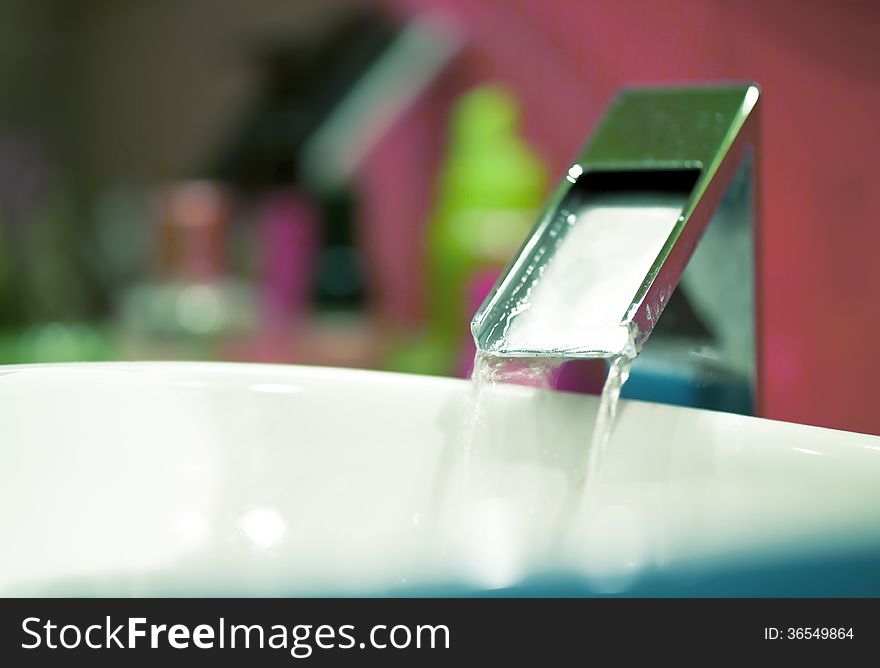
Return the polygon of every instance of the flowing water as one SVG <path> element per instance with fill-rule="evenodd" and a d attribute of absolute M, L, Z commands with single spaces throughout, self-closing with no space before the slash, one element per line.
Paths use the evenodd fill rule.
<path fill-rule="evenodd" d="M 553 389 L 563 360 L 548 358 L 505 358 L 478 351 L 475 356 L 472 377 L 472 388 L 466 413 L 464 432 L 464 465 L 467 472 L 472 451 L 477 445 L 479 428 L 486 426 L 485 394 L 499 383 L 508 383 L 544 389 Z M 612 432 L 621 390 L 629 376 L 630 368 L 635 356 L 631 343 L 623 352 L 609 360 L 608 371 L 601 395 L 594 428 L 587 453 L 586 479 L 595 478 Z"/>
<path fill-rule="evenodd" d="M 508 382 L 551 388 L 558 369 L 566 359 L 603 357 L 609 361 L 608 375 L 603 389 L 588 457 L 587 478 L 596 477 L 613 428 L 619 396 L 635 355 L 632 332 L 625 320 L 627 311 L 679 219 L 685 199 L 682 194 L 657 192 L 597 194 L 578 211 L 566 211 L 547 229 L 520 281 L 500 297 L 492 314 L 492 330 L 501 334 L 489 342 L 489 350 L 495 357 L 479 351 L 475 358 L 473 378 L 474 390 L 468 421 L 468 439 L 472 447 L 477 423 L 481 420 L 483 396 L 487 385 Z M 503 357 L 506 353 L 519 355 L 527 351 L 546 357 Z"/>
<path fill-rule="evenodd" d="M 465 452 L 464 456 L 466 465 L 477 440 L 477 434 L 485 419 L 485 394 L 499 383 L 508 383 L 534 387 L 542 389 L 552 389 L 561 364 L 560 360 L 540 359 L 518 359 L 499 357 L 479 350 L 475 355 L 471 379 L 472 383 L 471 394 L 466 412 L 464 431 Z"/>
<path fill-rule="evenodd" d="M 586 502 L 600 521 L 597 491 L 601 486 L 600 466 L 613 428 L 621 388 L 628 376 L 632 355 L 621 355 L 612 360 L 602 394 L 591 442 L 586 428 L 581 445 L 554 440 L 552 426 L 543 421 L 553 417 L 542 414 L 541 394 L 526 398 L 527 405 L 497 401 L 497 386 L 503 382 L 546 390 L 554 388 L 563 361 L 559 359 L 504 358 L 478 351 L 475 357 L 471 391 L 465 411 L 464 435 L 456 461 L 459 469 L 445 502 L 455 518 L 444 533 L 441 548 L 445 555 L 458 555 L 468 572 L 473 572 L 478 581 L 500 587 L 516 584 L 520 574 L 529 570 L 528 563 L 547 564 L 564 552 L 564 546 L 579 508 Z M 534 423 L 534 448 L 529 452 L 505 452 L 504 436 L 509 410 L 525 411 Z M 522 470 L 536 471 L 528 476 L 522 476 Z M 560 472 L 568 482 L 560 485 Z M 554 496 L 556 503 L 546 503 Z"/>
<path fill-rule="evenodd" d="M 606 529 L 620 524 L 620 508 L 600 506 L 603 467 L 614 426 L 621 389 L 628 377 L 635 350 L 627 312 L 681 214 L 683 197 L 666 193 L 609 194 L 595 197 L 579 211 L 564 211 L 547 230 L 492 305 L 488 322 L 484 319 L 486 350 L 476 353 L 463 442 L 457 461 L 461 468 L 453 503 L 457 516 L 446 544 L 471 568 L 477 568 L 479 580 L 499 587 L 515 582 L 518 574 L 529 571 L 528 563 L 546 565 L 563 553 L 569 536 L 587 534 L 586 540 L 604 543 L 595 555 L 616 554 L 614 563 L 593 565 L 600 570 L 638 562 L 638 551 L 626 542 L 630 533 Z M 526 402 L 497 400 L 496 384 L 509 383 L 553 390 L 563 362 L 577 358 L 605 358 L 609 365 L 591 437 L 586 414 L 582 441 L 574 444 L 554 430 L 554 414 L 539 392 Z M 511 422 L 520 424 L 519 429 L 534 429 L 533 449 L 506 450 L 504 441 Z M 586 522 L 572 525 L 585 503 L 589 508 Z M 622 543 L 608 546 L 609 535 Z"/>
<path fill-rule="evenodd" d="M 590 446 L 586 476 L 588 493 L 595 491 L 602 460 L 613 429 L 620 393 L 623 386 L 628 379 L 631 365 L 634 359 L 634 352 L 629 348 L 625 353 L 614 357 L 609 364 L 608 374 L 600 398 L 600 402 Z"/>
<path fill-rule="evenodd" d="M 497 332 L 497 337 L 486 342 L 490 352 L 500 355 L 529 352 L 562 358 L 607 357 L 625 353 L 631 334 L 624 321 L 627 311 L 678 220 L 684 203 L 683 196 L 666 193 L 628 193 L 596 196 L 580 212 L 567 215 L 540 240 L 527 268 L 523 269 L 521 280 L 511 282 L 511 287 L 500 295 L 490 319 L 501 326 L 483 326 Z"/>

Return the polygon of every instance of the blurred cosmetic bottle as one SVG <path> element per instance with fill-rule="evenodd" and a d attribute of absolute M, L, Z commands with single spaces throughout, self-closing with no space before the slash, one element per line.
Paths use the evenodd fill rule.
<path fill-rule="evenodd" d="M 259 300 L 250 284 L 228 274 L 226 266 L 226 237 L 231 207 L 228 194 L 217 184 L 205 181 L 191 181 L 172 185 L 163 189 L 157 197 L 154 233 L 154 274 L 149 280 L 133 285 L 123 296 L 120 309 L 124 340 L 124 356 L 133 359 L 217 359 L 219 350 L 227 339 L 248 334 L 257 325 Z"/>
<path fill-rule="evenodd" d="M 315 209 L 309 198 L 292 188 L 277 190 L 267 197 L 262 207 L 259 223 L 263 264 L 262 277 L 263 299 L 263 320 L 267 328 L 273 330 L 286 329 L 299 323 L 308 307 L 310 298 L 309 288 L 314 269 L 318 233 Z"/>
<path fill-rule="evenodd" d="M 88 254 L 90 243 L 89 231 L 83 222 L 78 194 L 63 170 L 42 148 L 41 142 L 23 137 L 5 152 L 0 145 L 0 247 L 0 349 L 0 363 L 30 363 L 113 360 L 115 351 L 105 326 L 96 320 L 100 311 L 101 297 L 95 278 L 94 266 Z"/>
<path fill-rule="evenodd" d="M 548 176 L 542 161 L 519 134 L 519 107 L 511 94 L 498 85 L 483 85 L 465 94 L 457 103 L 452 117 L 448 155 L 440 176 L 438 198 L 428 233 L 429 325 L 433 354 L 425 358 L 433 360 L 435 368 L 418 370 L 424 372 L 464 375 L 467 371 L 461 360 L 472 350 L 468 324 L 473 313 L 472 306 L 488 288 L 519 247 L 534 223 L 547 192 Z"/>
<path fill-rule="evenodd" d="M 250 261 L 254 264 L 247 273 L 254 276 L 259 285 L 258 304 L 260 323 L 253 336 L 240 340 L 233 346 L 224 347 L 223 355 L 235 360 L 274 363 L 288 363 L 296 361 L 297 334 L 307 320 L 311 298 L 311 284 L 318 247 L 319 225 L 316 209 L 311 199 L 293 185 L 279 185 L 260 193 L 250 208 L 248 224 L 240 226 L 242 234 L 234 242 L 240 255 L 243 247 L 253 244 Z M 250 243 L 243 243 L 240 237 L 246 232 Z"/>

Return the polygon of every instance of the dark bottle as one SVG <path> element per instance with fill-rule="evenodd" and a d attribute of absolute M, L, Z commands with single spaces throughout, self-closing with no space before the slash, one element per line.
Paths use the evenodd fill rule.
<path fill-rule="evenodd" d="M 337 188 L 323 196 L 320 200 L 323 217 L 323 228 L 321 248 L 317 258 L 313 289 L 313 306 L 318 313 L 356 312 L 363 310 L 367 304 L 367 291 L 364 267 L 355 229 L 356 200 L 351 189 Z"/>

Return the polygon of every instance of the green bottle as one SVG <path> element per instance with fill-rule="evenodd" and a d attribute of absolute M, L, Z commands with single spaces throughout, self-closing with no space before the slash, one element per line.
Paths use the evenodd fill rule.
<path fill-rule="evenodd" d="M 441 172 L 437 202 L 428 233 L 429 311 L 430 340 L 436 368 L 424 370 L 445 374 L 455 373 L 460 367 L 461 357 L 470 340 L 469 323 L 474 311 L 474 282 L 485 283 L 494 279 L 518 249 L 534 224 L 547 193 L 548 175 L 543 162 L 520 135 L 518 103 L 502 86 L 487 84 L 468 92 L 457 102 L 452 115 L 448 156 Z"/>

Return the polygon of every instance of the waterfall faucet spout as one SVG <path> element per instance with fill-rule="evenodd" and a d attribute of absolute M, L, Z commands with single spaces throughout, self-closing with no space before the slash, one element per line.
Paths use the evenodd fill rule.
<path fill-rule="evenodd" d="M 570 166 L 527 239 L 472 320 L 471 328 L 478 350 L 499 356 L 557 358 L 607 358 L 639 354 L 652 334 L 659 340 L 707 340 L 712 345 L 692 345 L 692 353 L 709 357 L 746 378 L 751 390 L 752 412 L 759 412 L 757 347 L 755 343 L 755 231 L 759 88 L 754 84 L 672 88 L 637 88 L 625 90 L 614 99 L 577 160 Z"/>

